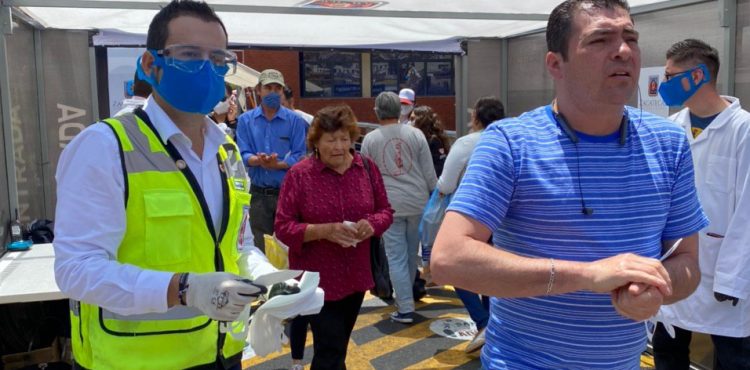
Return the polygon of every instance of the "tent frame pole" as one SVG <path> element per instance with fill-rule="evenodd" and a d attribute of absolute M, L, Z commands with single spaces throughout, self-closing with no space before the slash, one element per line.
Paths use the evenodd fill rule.
<path fill-rule="evenodd" d="M 39 140 L 41 151 L 41 176 L 43 188 L 43 213 L 47 219 L 54 219 L 54 210 L 55 205 L 51 203 L 54 190 L 52 185 L 54 177 L 53 170 L 50 165 L 48 134 L 46 108 L 46 102 L 44 69 L 43 56 L 42 33 L 40 29 L 35 28 L 33 33 L 34 59 L 36 74 L 37 103 L 38 124 Z"/>
<path fill-rule="evenodd" d="M 12 116 L 11 111 L 12 105 L 8 65 L 6 37 L 12 35 L 12 15 L 10 6 L 0 6 L 0 22 L 2 22 L 2 34 L 0 34 L 0 104 L 2 112 L 2 126 L 4 142 L 3 141 L 4 148 L 8 194 L 10 219 L 15 219 L 14 210 L 18 208 L 18 194 L 13 139 Z"/>
<path fill-rule="evenodd" d="M 720 25 L 724 30 L 724 52 L 721 58 L 722 71 L 719 77 L 719 79 L 723 86 L 723 90 L 726 95 L 734 96 L 735 92 L 736 59 L 737 23 L 737 0 L 719 0 L 720 12 Z"/>

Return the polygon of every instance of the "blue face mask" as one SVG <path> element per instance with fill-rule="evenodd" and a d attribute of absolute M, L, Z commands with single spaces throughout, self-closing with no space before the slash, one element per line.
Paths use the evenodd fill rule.
<path fill-rule="evenodd" d="M 710 77 L 708 69 L 705 64 L 701 64 L 696 67 L 691 69 L 674 75 L 668 80 L 661 83 L 659 87 L 659 94 L 666 105 L 674 107 L 683 105 L 688 99 L 694 95 L 701 86 L 710 81 Z M 703 79 L 695 84 L 691 73 L 697 69 L 701 69 L 703 74 Z"/>
<path fill-rule="evenodd" d="M 271 92 L 262 99 L 262 104 L 266 107 L 273 110 L 279 109 L 279 108 L 281 104 L 281 98 L 280 94 L 274 92 Z"/>
<path fill-rule="evenodd" d="M 173 61 L 172 65 L 165 63 L 164 58 L 153 51 L 149 50 L 155 58 L 154 65 L 163 69 L 161 80 L 157 82 L 155 76 L 149 75 L 142 70 L 140 56 L 137 62 L 137 73 L 154 88 L 159 95 L 171 105 L 178 110 L 189 113 L 206 114 L 212 111 L 216 104 L 224 98 L 225 93 L 224 74 L 217 74 L 209 61 Z M 189 72 L 182 69 L 195 70 L 196 72 Z M 177 64 L 184 68 L 177 68 Z"/>

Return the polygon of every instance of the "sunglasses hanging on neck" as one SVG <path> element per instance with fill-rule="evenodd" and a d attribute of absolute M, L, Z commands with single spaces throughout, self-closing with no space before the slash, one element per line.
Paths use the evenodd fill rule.
<path fill-rule="evenodd" d="M 585 199 L 582 186 L 580 172 L 580 158 L 578 146 L 580 139 L 573 128 L 568 123 L 564 116 L 559 112 L 556 101 L 553 101 L 552 106 L 552 110 L 555 120 L 565 134 L 574 145 L 576 153 L 576 160 L 577 168 L 576 175 L 580 199 L 581 205 L 581 211 L 583 215 L 590 216 L 594 214 L 594 209 L 586 205 Z M 619 128 L 619 143 L 621 147 L 624 146 L 627 141 L 628 133 L 628 125 L 629 121 L 626 113 L 624 113 Z"/>

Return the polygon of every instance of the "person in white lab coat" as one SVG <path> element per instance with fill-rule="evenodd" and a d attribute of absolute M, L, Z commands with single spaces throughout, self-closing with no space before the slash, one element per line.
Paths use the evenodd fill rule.
<path fill-rule="evenodd" d="M 664 81 L 658 89 L 665 103 L 671 106 L 685 105 L 686 108 L 669 118 L 683 126 L 689 138 L 694 162 L 697 192 L 711 224 L 699 233 L 699 260 L 702 279 L 696 291 L 686 299 L 661 308 L 658 320 L 674 326 L 676 337 L 672 339 L 662 323 L 658 325 L 653 340 L 656 369 L 687 369 L 689 365 L 689 347 L 692 331 L 711 334 L 714 347 L 714 369 L 750 369 L 750 113 L 742 109 L 737 98 L 719 95 L 716 86 L 719 64 L 718 51 L 700 40 L 688 39 L 675 44 L 668 50 Z"/>

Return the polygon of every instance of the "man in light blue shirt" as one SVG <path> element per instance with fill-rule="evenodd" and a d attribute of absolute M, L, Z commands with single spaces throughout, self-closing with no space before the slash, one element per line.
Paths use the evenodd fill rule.
<path fill-rule="evenodd" d="M 627 2 L 615 0 L 566 0 L 552 11 L 547 28 L 546 67 L 555 84 L 555 102 L 512 118 L 494 123 L 485 130 L 473 153 L 462 182 L 449 207 L 431 255 L 433 280 L 491 296 L 491 315 L 481 362 L 487 370 L 502 369 L 639 369 L 639 355 L 646 347 L 646 332 L 643 323 L 665 305 L 684 299 L 695 290 L 700 278 L 697 255 L 697 232 L 708 224 L 697 198 L 689 143 L 682 130 L 666 120 L 624 105 L 637 89 L 641 52 Z M 660 257 L 681 239 L 678 249 L 662 262 Z M 493 235 L 491 246 L 485 242 Z"/>
<path fill-rule="evenodd" d="M 248 171 L 251 181 L 251 192 L 252 196 L 249 215 L 255 244 L 265 252 L 264 234 L 272 235 L 279 190 L 287 170 L 302 159 L 306 153 L 305 141 L 308 124 L 294 112 L 281 105 L 281 97 L 285 86 L 283 76 L 278 70 L 268 69 L 262 72 L 259 78 L 261 104 L 256 108 L 241 115 L 238 120 L 237 133 L 237 141 L 244 162 L 248 167 Z"/>

